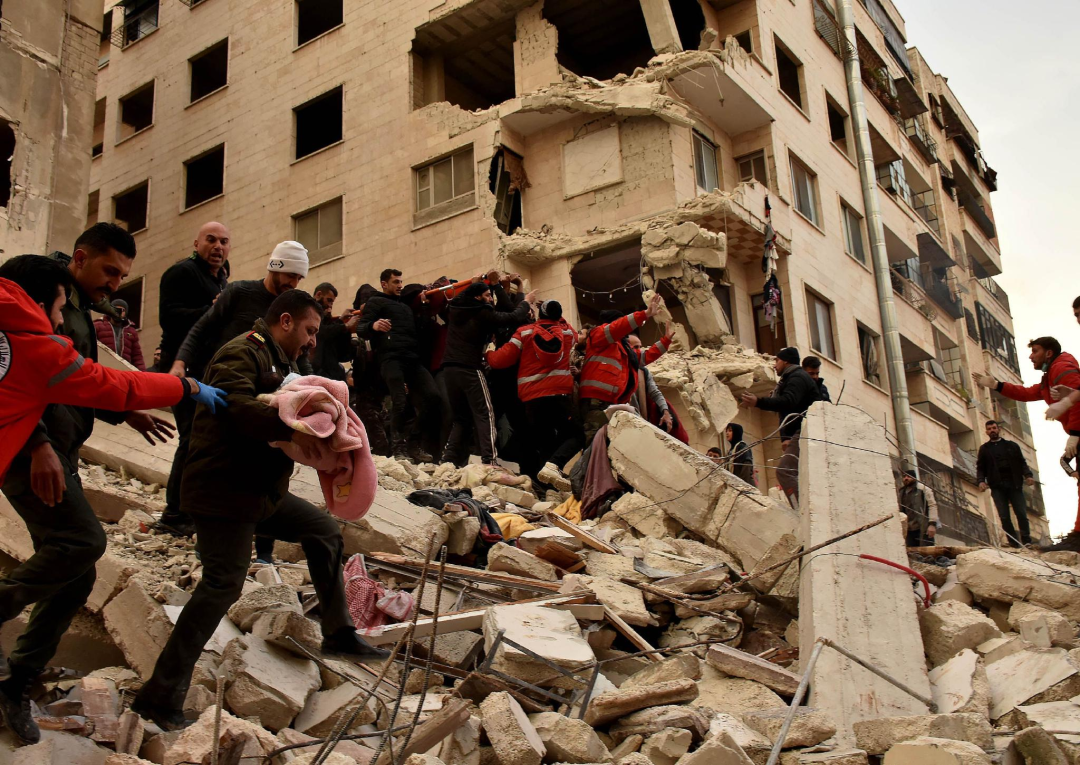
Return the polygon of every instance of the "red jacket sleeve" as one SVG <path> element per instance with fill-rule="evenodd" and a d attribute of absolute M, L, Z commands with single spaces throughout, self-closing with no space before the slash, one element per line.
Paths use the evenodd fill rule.
<path fill-rule="evenodd" d="M 511 367 L 517 362 L 520 357 L 522 342 L 519 328 L 511 339 L 511 340 L 495 350 L 487 352 L 486 359 L 489 365 L 494 369 L 503 369 Z"/>
<path fill-rule="evenodd" d="M 1075 365 L 1075 361 L 1062 359 L 1062 363 L 1052 365 L 1049 375 L 1048 382 L 1051 388 L 1056 385 L 1064 385 L 1075 390 L 1080 388 L 1080 372 Z M 1061 420 L 1064 427 L 1071 435 L 1080 435 L 1080 404 L 1075 404 Z"/>
<path fill-rule="evenodd" d="M 1018 401 L 1023 401 L 1027 402 L 1043 400 L 1041 384 L 1037 384 L 1029 386 L 1024 386 L 1012 383 L 1005 382 L 1001 383 L 999 392 L 1007 398 Z"/>
<path fill-rule="evenodd" d="M 639 360 L 643 365 L 647 365 L 658 359 L 669 350 L 672 338 L 665 336 L 658 341 L 647 348 L 638 349 Z"/>
<path fill-rule="evenodd" d="M 599 326 L 593 329 L 589 336 L 589 341 L 597 351 L 601 350 L 618 342 L 643 325 L 647 319 L 646 311 L 638 311 L 618 319 L 608 324 Z"/>
<path fill-rule="evenodd" d="M 56 403 L 118 411 L 124 411 L 171 406 L 179 402 L 187 391 L 180 378 L 166 374 L 114 370 L 82 357 L 74 349 L 66 338 L 42 335 L 33 339 L 35 365 L 42 397 L 46 403 Z"/>

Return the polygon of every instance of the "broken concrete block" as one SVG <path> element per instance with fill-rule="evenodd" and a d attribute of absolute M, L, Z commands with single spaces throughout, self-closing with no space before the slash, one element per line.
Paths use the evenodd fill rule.
<path fill-rule="evenodd" d="M 491 607 L 484 615 L 483 630 L 486 650 L 491 650 L 499 630 L 505 630 L 505 636 L 560 666 L 570 669 L 586 666 L 595 659 L 592 649 L 584 638 L 576 620 L 571 613 L 529 604 Z M 507 644 L 500 644 L 492 664 L 495 669 L 516 678 L 535 684 L 541 684 L 562 677 L 558 672 Z"/>
<path fill-rule="evenodd" d="M 648 536 L 656 538 L 674 537 L 682 528 L 680 523 L 663 511 L 663 507 L 642 494 L 634 493 L 628 493 L 619 498 L 616 502 L 612 504 L 610 512 L 623 520 L 639 532 Z"/>
<path fill-rule="evenodd" d="M 586 722 L 595 727 L 608 723 L 642 709 L 657 706 L 684 703 L 697 698 L 698 690 L 696 683 L 689 679 L 681 679 L 645 686 L 641 686 L 625 690 L 621 689 L 598 695 L 590 703 L 585 715 Z"/>
<path fill-rule="evenodd" d="M 574 763 L 593 763 L 610 762 L 612 758 L 607 748 L 590 725 L 583 720 L 572 718 L 553 712 L 545 712 L 529 715 L 529 719 L 547 750 L 547 759 L 555 762 Z"/>
<path fill-rule="evenodd" d="M 115 596 L 103 609 L 102 614 L 106 629 L 122 652 L 128 664 L 144 679 L 149 678 L 158 657 L 172 632 L 172 626 L 164 607 L 151 596 L 140 582 L 132 580 L 119 595 Z"/>
<path fill-rule="evenodd" d="M 1000 632 L 992 621 L 977 610 L 956 601 L 948 601 L 936 604 L 921 612 L 919 620 L 926 654 L 932 665 L 940 665 L 964 649 L 972 649 L 992 638 L 1000 636 Z"/>
<path fill-rule="evenodd" d="M 1037 648 L 1049 648 L 1056 645 L 1071 648 L 1076 638 L 1076 627 L 1061 614 L 1030 603 L 1017 601 L 1013 603 L 1009 611 L 1008 624 L 1019 633 L 1021 638 Z"/>
<path fill-rule="evenodd" d="M 780 765 L 868 765 L 867 753 L 857 749 L 841 749 L 824 752 L 816 752 L 812 750 L 806 751 L 793 750 L 781 753 Z M 767 760 L 762 759 L 760 764 L 755 761 L 756 765 L 760 765 Z"/>
<path fill-rule="evenodd" d="M 738 637 L 739 629 L 738 623 L 734 621 L 711 616 L 700 616 L 696 614 L 677 622 L 673 622 L 657 641 L 657 645 L 662 648 L 670 648 L 708 640 L 732 641 Z M 695 651 L 700 654 L 704 654 L 704 649 L 699 646 Z"/>
<path fill-rule="evenodd" d="M 986 671 L 977 653 L 970 649 L 965 649 L 951 659 L 935 668 L 929 674 L 933 698 L 939 714 L 946 714 L 956 712 L 977 712 L 985 716 L 989 716 L 989 704 L 990 694 Z"/>
<path fill-rule="evenodd" d="M 211 707 L 202 713 L 196 722 L 181 732 L 164 754 L 162 765 L 180 765 L 180 763 L 209 761 L 209 754 L 214 745 L 213 736 L 216 707 Z M 243 755 L 263 755 L 278 748 L 279 744 L 276 738 L 260 726 L 223 711 L 221 714 L 220 731 L 223 737 L 227 732 L 237 736 L 248 733 L 253 743 L 251 752 L 246 748 Z M 162 736 L 172 736 L 167 733 Z"/>
<path fill-rule="evenodd" d="M 508 692 L 498 692 L 489 695 L 480 705 L 485 730 L 501 765 L 540 765 L 547 751 L 545 746 L 539 735 L 518 703 Z"/>
<path fill-rule="evenodd" d="M 10 761 L 12 765 L 104 765 L 106 758 L 113 753 L 97 745 L 89 739 L 69 733 L 45 731 L 42 742 L 29 746 L 24 746 L 16 750 Z"/>
<path fill-rule="evenodd" d="M 109 601 L 123 590 L 131 576 L 141 570 L 128 559 L 123 559 L 108 551 L 96 563 L 96 578 L 93 590 L 87 599 L 86 608 L 93 613 L 99 613 Z"/>
<path fill-rule="evenodd" d="M 558 573 L 556 567 L 547 561 L 516 547 L 500 541 L 490 549 L 488 555 L 488 571 L 503 572 L 517 576 L 529 577 L 550 582 L 558 581 Z"/>
<path fill-rule="evenodd" d="M 710 738 L 696 751 L 685 756 L 679 761 L 679 765 L 753 765 L 752 761 L 737 743 L 728 734 L 722 733 L 720 735 Z"/>
<path fill-rule="evenodd" d="M 723 733 L 731 737 L 755 763 L 767 760 L 773 744 L 771 740 L 757 731 L 749 727 L 739 719 L 730 714 L 719 713 L 710 722 L 709 735 L 710 739 Z"/>
<path fill-rule="evenodd" d="M 434 536 L 436 550 L 448 540 L 449 530 L 443 520 L 428 509 L 411 504 L 402 495 L 384 490 L 379 487 L 369 512 L 361 519 L 342 528 L 346 556 L 358 553 L 367 554 L 381 552 L 404 555 L 411 557 L 423 557 L 426 553 L 429 540 Z"/>
<path fill-rule="evenodd" d="M 706 655 L 706 661 L 714 668 L 728 675 L 756 681 L 779 693 L 790 696 L 794 694 L 801 680 L 799 676 L 777 665 L 753 655 L 724 645 L 711 645 Z"/>
<path fill-rule="evenodd" d="M 153 763 L 134 755 L 126 753 L 116 753 L 108 756 L 102 765 L 154 765 Z"/>
<path fill-rule="evenodd" d="M 332 754 L 340 754 L 359 764 L 365 764 L 373 761 L 374 751 L 356 741 L 346 740 L 339 740 Z M 316 738 L 289 728 L 279 731 L 277 738 L 282 745 L 291 745 L 319 741 Z M 316 746 L 294 750 L 294 753 L 317 753 L 319 746 Z M 295 765 L 297 759 L 287 760 L 287 758 L 281 758 L 291 765 Z"/>
<path fill-rule="evenodd" d="M 228 617 L 237 627 L 245 632 L 250 632 L 256 618 L 267 613 L 291 611 L 295 613 L 302 614 L 296 592 L 291 586 L 284 584 L 258 587 L 241 596 L 229 609 Z"/>
<path fill-rule="evenodd" d="M 1031 727 L 1018 732 L 1012 739 L 1012 744 L 1016 751 L 1023 759 L 1023 765 L 1072 765 L 1075 761 L 1065 750 L 1061 743 L 1052 735 L 1041 727 Z"/>
<path fill-rule="evenodd" d="M 607 577 L 570 574 L 564 577 L 560 592 L 569 593 L 585 590 L 593 592 L 599 602 L 607 606 L 619 617 L 629 624 L 636 626 L 657 626 L 657 622 L 646 608 L 642 591 L 632 586 Z"/>
<path fill-rule="evenodd" d="M 87 677 L 80 680 L 68 696 L 68 700 L 77 701 L 81 704 L 81 713 L 93 727 L 93 732 L 90 737 L 98 743 L 115 743 L 119 728 L 119 696 L 114 682 L 108 679 Z"/>
<path fill-rule="evenodd" d="M 945 581 L 934 595 L 933 599 L 934 603 L 954 600 L 969 606 L 973 605 L 973 597 L 967 586 L 960 582 L 954 567 L 949 569 Z"/>
<path fill-rule="evenodd" d="M 988 664 L 1031 647 L 1028 643 L 1012 632 L 1000 637 L 991 639 L 974 648 L 983 658 L 984 664 Z"/>
<path fill-rule="evenodd" d="M 898 744 L 890 749 L 885 755 L 882 765 L 947 765 L 992 765 L 988 755 L 976 745 L 963 741 L 926 737 L 922 737 L 912 741 Z"/>
<path fill-rule="evenodd" d="M 1069 735 L 1068 740 L 1075 743 L 1080 735 L 1080 696 L 1070 701 L 1059 701 L 1025 705 L 1017 707 L 1031 723 L 1037 725 L 1047 730 L 1055 731 L 1057 735 Z"/>
<path fill-rule="evenodd" d="M 309 696 L 303 708 L 296 717 L 292 727 L 301 732 L 316 737 L 327 737 L 340 719 L 351 717 L 367 694 L 362 688 L 351 683 L 344 683 L 330 690 L 318 691 Z M 350 728 L 374 722 L 377 717 L 370 701 L 357 716 Z"/>
<path fill-rule="evenodd" d="M 708 731 L 708 719 L 702 712 L 689 706 L 660 706 L 640 710 L 622 718 L 609 728 L 609 735 L 617 744 L 632 735 L 641 735 L 644 739 L 666 728 L 683 728 L 692 732 L 695 742 L 703 739 Z"/>
<path fill-rule="evenodd" d="M 715 712 L 729 714 L 740 719 L 745 712 L 785 706 L 786 702 L 772 690 L 759 682 L 737 677 L 730 677 L 706 663 L 702 671 L 702 678 L 698 681 L 699 697 L 692 704 L 696 706 L 705 707 Z"/>
<path fill-rule="evenodd" d="M 453 633 L 440 634 L 436 642 L 434 660 L 438 663 L 453 667 L 462 668 L 469 666 L 481 650 L 484 637 L 474 632 L 462 631 Z M 428 658 L 428 639 L 424 639 L 414 642 L 414 652 L 421 658 Z"/>
<path fill-rule="evenodd" d="M 798 707 L 783 744 L 783 748 L 814 746 L 831 737 L 837 732 L 836 726 L 823 711 L 805 707 Z M 789 712 L 786 707 L 777 709 L 747 712 L 743 716 L 743 722 L 749 727 L 766 737 L 775 744 L 782 726 Z"/>
<path fill-rule="evenodd" d="M 619 687 L 623 690 L 660 683 L 667 681 L 684 679 L 699 680 L 702 676 L 701 660 L 693 654 L 679 654 L 652 664 L 627 678 Z"/>
<path fill-rule="evenodd" d="M 445 762 L 460 765 L 480 765 L 480 749 L 479 744 L 482 725 L 480 717 L 473 715 L 464 723 L 458 726 L 450 736 L 443 740 L 439 749 L 439 757 Z"/>
<path fill-rule="evenodd" d="M 447 550 L 449 555 L 466 555 L 472 552 L 481 528 L 480 520 L 472 516 L 463 516 L 445 520 L 448 528 Z"/>
<path fill-rule="evenodd" d="M 688 730 L 676 728 L 665 728 L 644 741 L 640 751 L 645 756 L 655 765 L 674 765 L 689 749 L 692 742 L 692 734 Z"/>
<path fill-rule="evenodd" d="M 335 751 L 329 754 L 322 762 L 323 765 L 358 765 L 357 760 L 342 753 Z M 298 755 L 291 761 L 291 765 L 312 765 L 317 755 L 317 752 L 308 752 Z"/>
<path fill-rule="evenodd" d="M 1061 566 L 1053 567 L 1061 574 L 1055 574 L 1041 563 L 1012 554 L 1002 553 L 990 547 L 960 555 L 957 559 L 957 577 L 976 597 L 1009 602 L 1025 600 L 1060 613 L 1070 620 L 1080 621 L 1080 598 L 1076 598 L 1076 587 L 1065 582 L 1075 582 L 1080 575 L 1080 569 Z M 1054 581 L 1059 576 L 1062 581 Z"/>
<path fill-rule="evenodd" d="M 145 735 L 145 726 L 141 717 L 127 708 L 120 716 L 118 728 L 114 746 L 118 753 L 137 755 L 142 747 Z"/>
<path fill-rule="evenodd" d="M 251 627 L 252 634 L 278 646 L 296 653 L 300 652 L 291 641 L 294 640 L 303 647 L 316 652 L 321 650 L 322 633 L 321 626 L 315 621 L 302 615 L 299 611 L 270 611 L 258 615 Z"/>
<path fill-rule="evenodd" d="M 1059 648 L 1045 649 L 1028 649 L 1003 658 L 986 666 L 986 673 L 990 688 L 990 717 L 995 720 L 1022 703 L 1077 673 L 1077 668 L 1070 662 L 1066 652 Z"/>
<path fill-rule="evenodd" d="M 971 713 L 924 715 L 897 717 L 888 717 L 858 721 L 853 726 L 857 747 L 872 755 L 882 755 L 898 743 L 922 737 L 930 737 L 966 741 L 988 750 L 993 747 L 992 730 L 986 718 L 979 714 Z"/>
<path fill-rule="evenodd" d="M 211 691 L 204 686 L 200 685 L 191 685 L 187 693 L 183 705 L 183 711 L 187 717 L 196 717 L 208 708 L 216 703 L 216 694 Z"/>
<path fill-rule="evenodd" d="M 276 730 L 286 727 L 305 705 L 309 696 L 320 687 L 320 675 L 315 664 L 252 635 L 247 635 L 231 641 L 223 656 L 222 665 L 227 677 L 232 680 L 225 694 L 230 709 L 246 717 L 258 717 L 264 727 Z"/>

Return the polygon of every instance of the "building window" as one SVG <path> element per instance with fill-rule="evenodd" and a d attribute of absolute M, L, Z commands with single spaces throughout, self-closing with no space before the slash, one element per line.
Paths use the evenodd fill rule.
<path fill-rule="evenodd" d="M 129 232 L 133 233 L 146 228 L 148 220 L 148 196 L 149 182 L 145 181 L 140 184 L 125 191 L 113 197 L 114 220 Z"/>
<path fill-rule="evenodd" d="M 228 74 L 228 50 L 229 42 L 227 38 L 189 59 L 190 85 L 190 102 L 196 101 L 222 88 L 227 84 Z"/>
<path fill-rule="evenodd" d="M 759 353 L 765 354 L 776 355 L 782 348 L 787 347 L 786 331 L 782 318 L 776 317 L 771 327 L 769 318 L 764 303 L 764 294 L 757 294 L 752 297 L 752 305 L 754 316 L 755 337 L 756 349 Z"/>
<path fill-rule="evenodd" d="M 932 118 L 939 127 L 944 128 L 945 124 L 941 103 L 938 97 L 933 93 L 928 93 L 929 110 Z"/>
<path fill-rule="evenodd" d="M 810 326 L 811 348 L 818 353 L 830 359 L 837 360 L 833 328 L 832 305 L 808 290 L 806 293 L 808 318 Z"/>
<path fill-rule="evenodd" d="M 864 379 L 874 385 L 882 387 L 880 364 L 879 341 L 879 336 L 860 324 L 857 327 L 862 372 Z"/>
<path fill-rule="evenodd" d="M 864 246 L 861 217 L 851 208 L 847 204 L 841 202 L 842 213 L 841 217 L 843 226 L 846 253 L 865 265 L 867 261 Z"/>
<path fill-rule="evenodd" d="M 302 45 L 340 25 L 343 23 L 343 0 L 297 0 L 296 5 L 297 33 L 297 46 Z"/>
<path fill-rule="evenodd" d="M 849 139 L 849 123 L 848 116 L 830 96 L 826 95 L 826 102 L 830 136 L 830 141 L 847 156 L 851 157 L 851 151 Z"/>
<path fill-rule="evenodd" d="M 151 81 L 122 97 L 119 103 L 119 127 L 117 140 L 123 140 L 153 125 L 155 92 L 155 81 Z"/>
<path fill-rule="evenodd" d="M 121 38 L 121 49 L 141 39 L 158 28 L 159 18 L 159 0 L 136 0 L 124 4 L 124 17 L 122 30 L 120 30 Z"/>
<path fill-rule="evenodd" d="M 339 197 L 308 211 L 293 216 L 295 239 L 307 248 L 310 264 L 314 266 L 342 255 L 343 199 Z"/>
<path fill-rule="evenodd" d="M 988 350 L 1018 374 L 1020 370 L 1016 350 L 1014 336 L 980 303 L 976 302 L 976 313 L 979 334 L 981 338 L 981 346 L 984 350 Z"/>
<path fill-rule="evenodd" d="M 786 95 L 801 109 L 803 109 L 802 64 L 778 38 L 774 38 L 777 74 L 780 89 Z"/>
<path fill-rule="evenodd" d="M 88 228 L 96 224 L 98 220 L 100 201 L 100 190 L 95 190 L 89 193 L 87 203 L 87 214 L 86 227 Z"/>
<path fill-rule="evenodd" d="M 794 202 L 794 206 L 796 210 L 814 224 L 820 226 L 817 203 L 817 182 L 816 175 L 794 157 L 790 157 L 791 173 Z"/>
<path fill-rule="evenodd" d="M 475 174 L 472 146 L 465 150 L 415 170 L 416 198 L 416 208 L 418 212 L 465 197 L 472 197 L 475 186 Z"/>
<path fill-rule="evenodd" d="M 767 186 L 767 168 L 764 150 L 760 150 L 738 158 L 737 157 L 736 162 L 739 168 L 740 182 L 757 181 Z"/>
<path fill-rule="evenodd" d="M 221 144 L 198 156 L 188 160 L 184 164 L 185 176 L 185 210 L 215 197 L 223 194 L 225 158 L 225 145 Z"/>
<path fill-rule="evenodd" d="M 699 192 L 708 193 L 718 189 L 718 178 L 716 148 L 713 144 L 696 131 L 692 131 L 696 185 Z"/>
<path fill-rule="evenodd" d="M 103 150 L 106 114 L 106 98 L 101 98 L 96 102 L 94 115 L 92 155 L 95 158 L 102 155 Z"/>
<path fill-rule="evenodd" d="M 753 47 L 753 39 L 751 31 L 750 29 L 735 35 L 734 38 L 739 45 L 745 52 L 749 54 L 754 52 Z"/>
<path fill-rule="evenodd" d="M 343 105 L 343 87 L 339 86 L 295 108 L 294 107 L 296 138 L 295 158 L 300 159 L 333 144 L 341 141 L 343 137 L 342 117 Z"/>

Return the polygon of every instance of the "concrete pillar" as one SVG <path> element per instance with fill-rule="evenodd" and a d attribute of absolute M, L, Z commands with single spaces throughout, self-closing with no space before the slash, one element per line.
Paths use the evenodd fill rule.
<path fill-rule="evenodd" d="M 682 51 L 682 47 L 669 0 L 639 0 L 644 15 L 653 49 L 657 53 L 670 53 Z"/>
<path fill-rule="evenodd" d="M 543 17 L 543 0 L 541 0 L 516 14 L 516 38 L 514 42 L 515 72 L 515 91 L 518 96 L 561 82 L 561 74 L 556 56 L 558 44 L 558 30 Z"/>
<path fill-rule="evenodd" d="M 900 523 L 890 455 L 891 449 L 880 424 L 863 411 L 854 407 L 815 403 L 803 423 L 799 472 L 803 546 L 808 548 L 891 513 L 890 521 L 810 555 L 802 564 L 799 612 L 800 653 L 808 657 L 818 637 L 827 637 L 928 698 L 930 690 L 918 617 L 910 578 L 904 572 L 853 556 L 864 552 L 905 564 L 907 559 Z M 829 710 L 838 726 L 837 738 L 846 745 L 854 744 L 853 723 L 871 718 L 927 714 L 926 705 L 826 647 L 815 667 L 808 706 Z"/>

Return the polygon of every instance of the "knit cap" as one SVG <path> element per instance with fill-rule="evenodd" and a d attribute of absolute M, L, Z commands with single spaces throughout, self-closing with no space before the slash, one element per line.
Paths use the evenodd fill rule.
<path fill-rule="evenodd" d="M 309 268 L 308 251 L 303 245 L 295 241 L 285 241 L 280 243 L 274 248 L 267 266 L 267 271 L 295 274 L 301 277 L 307 277 Z"/>
<path fill-rule="evenodd" d="M 794 347 L 786 347 L 777 352 L 776 357 L 790 364 L 796 365 L 800 365 L 800 355 L 798 349 Z"/>

